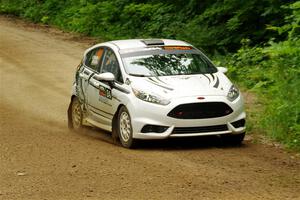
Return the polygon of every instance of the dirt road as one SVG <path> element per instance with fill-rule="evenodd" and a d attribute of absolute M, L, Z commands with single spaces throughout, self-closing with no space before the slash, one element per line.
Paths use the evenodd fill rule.
<path fill-rule="evenodd" d="M 300 158 L 292 154 L 286 153 L 282 150 L 268 145 L 255 144 L 247 139 L 242 147 L 227 147 L 220 145 L 218 138 L 199 138 L 187 140 L 174 140 L 151 142 L 146 142 L 140 145 L 140 149 L 134 150 L 128 150 L 113 144 L 108 134 L 97 130 L 87 130 L 83 133 L 77 134 L 69 131 L 67 127 L 66 114 L 74 70 L 80 60 L 84 49 L 89 46 L 86 42 L 78 42 L 68 39 L 66 35 L 54 32 L 49 29 L 39 29 L 28 26 L 17 20 L 10 20 L 0 17 L 0 172 L 0 199 L 113 199 L 272 199 L 300 199 Z"/>

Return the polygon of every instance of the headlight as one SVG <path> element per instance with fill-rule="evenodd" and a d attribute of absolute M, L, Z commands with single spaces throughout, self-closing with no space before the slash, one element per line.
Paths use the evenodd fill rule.
<path fill-rule="evenodd" d="M 137 98 L 138 98 L 144 101 L 157 104 L 163 105 L 167 105 L 171 102 L 169 100 L 165 99 L 162 97 L 156 94 L 150 94 L 144 91 L 132 88 L 133 92 Z"/>
<path fill-rule="evenodd" d="M 232 85 L 227 95 L 228 100 L 230 101 L 234 101 L 239 95 L 239 91 L 237 87 L 233 85 Z"/>

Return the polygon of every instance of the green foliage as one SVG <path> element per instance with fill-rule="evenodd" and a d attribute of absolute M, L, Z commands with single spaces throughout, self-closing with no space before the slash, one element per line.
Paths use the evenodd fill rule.
<path fill-rule="evenodd" d="M 294 146 L 300 148 L 300 131 L 299 127 L 300 121 L 300 105 L 299 100 L 300 96 L 299 92 L 300 84 L 300 39 L 295 40 L 290 40 L 278 43 L 271 43 L 270 47 L 265 48 L 265 52 L 270 55 L 270 60 L 266 63 L 272 66 L 272 72 L 268 73 L 275 80 L 273 85 L 269 88 L 268 95 L 273 100 L 267 101 L 266 112 L 266 116 L 270 117 L 263 120 L 264 127 L 272 129 L 268 133 L 273 137 L 280 140 L 286 141 L 289 146 Z"/>
<path fill-rule="evenodd" d="M 269 135 L 273 138 L 281 141 L 289 147 L 300 151 L 300 95 L 299 91 L 300 85 L 300 42 L 299 33 L 300 1 L 284 8 L 293 9 L 292 15 L 286 16 L 286 24 L 280 27 L 269 27 L 269 29 L 278 31 L 278 34 L 288 33 L 286 41 L 275 42 L 272 40 L 264 47 L 248 47 L 249 40 L 243 40 L 243 47 L 234 54 L 231 59 L 223 60 L 229 67 L 229 75 L 235 80 L 246 87 L 256 92 L 261 98 L 265 106 L 265 110 L 258 115 L 256 120 L 261 121 L 257 125 Z"/>
<path fill-rule="evenodd" d="M 20 5 L 21 1 L 16 1 L 13 3 L 9 2 L 9 0 L 1 0 L 0 3 L 0 13 L 6 14 L 10 14 L 14 15 L 19 16 L 22 11 L 23 8 Z"/>
<path fill-rule="evenodd" d="M 280 6 L 287 5 L 288 1 L 274 0 L 254 0 L 250 1 L 230 0 L 204 1 L 189 0 L 185 1 L 173 0 L 160 1 L 156 0 L 145 0 L 141 1 L 133 0 L 121 0 L 117 1 L 107 0 L 70 0 L 66 1 L 56 0 L 1 0 L 1 6 L 0 13 L 9 13 L 20 16 L 35 22 L 55 25 L 64 29 L 102 38 L 107 40 L 129 38 L 140 38 L 144 37 L 161 38 L 173 38 L 185 40 L 199 47 L 212 54 L 216 51 L 223 54 L 227 52 L 234 52 L 240 48 L 240 41 L 244 38 L 249 38 L 255 44 L 267 42 L 269 38 L 275 36 L 271 30 L 265 29 L 266 25 L 273 26 L 279 25 L 283 23 L 284 17 L 288 11 L 283 11 Z M 275 37 L 281 40 L 285 35 Z"/>

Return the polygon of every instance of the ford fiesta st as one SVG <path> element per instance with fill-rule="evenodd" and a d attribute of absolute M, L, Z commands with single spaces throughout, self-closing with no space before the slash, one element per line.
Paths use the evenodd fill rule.
<path fill-rule="evenodd" d="M 68 111 L 68 123 L 69 127 L 78 131 L 84 126 L 94 126 L 112 132 L 112 135 L 119 138 L 122 145 L 127 148 L 133 147 L 139 139 L 162 139 L 172 137 L 186 137 L 210 135 L 218 135 L 236 144 L 241 144 L 245 135 L 245 116 L 243 99 L 237 87 L 225 76 L 226 68 L 216 66 L 199 50 L 193 46 L 183 41 L 163 39 L 147 39 L 143 40 L 135 39 L 127 40 L 112 41 L 98 44 L 86 50 L 81 63 L 77 68 L 72 90 L 71 102 Z"/>

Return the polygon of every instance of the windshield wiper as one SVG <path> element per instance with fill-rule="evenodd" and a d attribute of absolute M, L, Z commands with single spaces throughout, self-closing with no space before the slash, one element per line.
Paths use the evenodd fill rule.
<path fill-rule="evenodd" d="M 139 77 L 150 77 L 147 75 L 141 74 L 137 74 L 129 73 L 129 75 Z"/>

